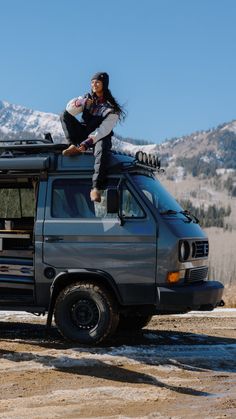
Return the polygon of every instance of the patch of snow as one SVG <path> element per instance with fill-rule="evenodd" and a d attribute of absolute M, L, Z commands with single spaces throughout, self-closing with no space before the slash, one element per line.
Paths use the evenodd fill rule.
<path fill-rule="evenodd" d="M 216 152 L 215 157 L 217 158 L 215 159 L 221 160 L 222 156 L 223 156 L 223 152 Z"/>
<path fill-rule="evenodd" d="M 175 154 L 171 154 L 173 155 L 169 156 L 168 161 L 170 162 L 175 160 L 176 159 L 176 155 Z"/>
<path fill-rule="evenodd" d="M 113 136 L 112 139 L 112 149 L 116 151 L 121 151 L 125 153 L 135 155 L 137 151 L 142 151 L 148 154 L 157 154 L 158 150 L 158 146 L 157 144 L 143 145 L 136 145 L 122 141 Z"/>
<path fill-rule="evenodd" d="M 219 318 L 226 317 L 236 317 L 236 309 L 234 308 L 217 308 L 212 311 L 207 312 L 205 311 L 193 311 L 188 313 L 175 315 L 175 316 L 180 317 L 215 317 Z"/>
<path fill-rule="evenodd" d="M 173 345 L 141 345 L 131 346 L 123 345 L 119 347 L 103 348 L 91 348 L 57 349 L 45 349 L 40 351 L 26 352 L 21 352 L 3 355 L 1 357 L 0 371 L 19 371 L 41 369 L 72 369 L 84 367 L 102 368 L 109 366 L 122 367 L 124 365 L 149 365 L 158 368 L 160 364 L 162 369 L 169 370 L 177 366 L 180 368 L 184 365 L 191 365 L 204 362 L 204 367 L 198 366 L 204 369 L 212 368 L 217 370 L 219 361 L 228 362 L 231 366 L 227 369 L 230 371 L 235 369 L 234 361 L 236 356 L 236 344 L 224 344 L 214 345 L 214 351 L 212 351 L 212 344 L 183 345 L 173 342 Z"/>
<path fill-rule="evenodd" d="M 236 121 L 234 121 L 230 123 L 225 125 L 221 130 L 222 131 L 227 131 L 225 130 L 231 131 L 236 133 Z"/>
<path fill-rule="evenodd" d="M 192 311 L 188 313 L 182 314 L 170 315 L 170 317 L 220 317 L 225 316 L 236 317 L 236 308 L 217 308 L 212 311 Z M 42 316 L 38 317 L 32 314 L 33 313 L 28 313 L 24 311 L 11 311 L 5 310 L 7 311 L 0 311 L 0 321 L 8 321 L 8 320 L 13 318 L 16 320 L 25 320 L 30 321 L 30 319 L 36 320 L 42 320 L 42 318 L 45 323 L 46 321 L 46 316 Z"/>
<path fill-rule="evenodd" d="M 219 169 L 216 169 L 216 173 L 219 175 L 221 175 L 233 173 L 235 172 L 235 169 L 217 168 Z"/>
<path fill-rule="evenodd" d="M 205 162 L 206 163 L 210 163 L 211 159 L 207 156 L 203 156 L 199 159 Z"/>
<path fill-rule="evenodd" d="M 165 141 L 160 144 L 160 148 L 164 148 L 165 150 L 166 147 L 170 147 L 168 146 L 170 145 L 168 140 L 166 141 Z"/>
<path fill-rule="evenodd" d="M 176 145 L 184 141 L 184 139 L 185 138 L 181 137 L 179 138 L 174 141 L 174 145 Z"/>
<path fill-rule="evenodd" d="M 174 181 L 177 183 L 183 180 L 185 172 L 184 167 L 182 166 L 177 166 L 177 172 L 174 178 Z"/>

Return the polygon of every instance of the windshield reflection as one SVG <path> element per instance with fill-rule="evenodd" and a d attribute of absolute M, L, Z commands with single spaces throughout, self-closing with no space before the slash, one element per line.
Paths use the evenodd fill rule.
<path fill-rule="evenodd" d="M 184 210 L 177 202 L 174 198 L 161 184 L 158 180 L 147 176 L 141 175 L 133 175 L 132 178 L 156 209 L 162 214 L 176 215 Z"/>

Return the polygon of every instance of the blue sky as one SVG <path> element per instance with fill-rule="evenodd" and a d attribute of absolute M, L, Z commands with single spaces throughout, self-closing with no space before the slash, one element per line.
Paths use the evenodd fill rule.
<path fill-rule="evenodd" d="M 125 122 L 117 126 L 115 131 L 122 136 L 149 140 L 158 143 L 167 138 L 177 137 L 236 119 L 236 23 L 236 0 L 230 0 L 93 0 L 0 0 L 0 64 L 0 99 L 41 111 L 60 113 L 69 99 L 90 90 L 90 78 L 96 71 L 107 71 L 110 76 L 110 89 L 119 102 L 124 105 L 128 112 Z"/>

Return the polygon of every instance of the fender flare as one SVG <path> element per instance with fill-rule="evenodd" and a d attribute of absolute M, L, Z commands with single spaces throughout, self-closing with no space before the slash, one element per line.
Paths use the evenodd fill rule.
<path fill-rule="evenodd" d="M 99 282 L 105 284 L 106 288 L 112 292 L 116 299 L 119 304 L 122 304 L 122 300 L 117 286 L 114 280 L 111 275 L 106 272 L 101 270 L 85 269 L 69 269 L 59 273 L 54 279 L 51 285 L 50 290 L 50 298 L 48 310 L 47 321 L 47 327 L 50 328 L 51 326 L 53 314 L 56 298 L 59 293 L 65 286 L 70 284 L 79 280 L 84 280 L 91 279 Z"/>

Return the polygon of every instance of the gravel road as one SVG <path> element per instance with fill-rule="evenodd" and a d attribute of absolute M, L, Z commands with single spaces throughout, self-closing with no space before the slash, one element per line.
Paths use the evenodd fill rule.
<path fill-rule="evenodd" d="M 20 313 L 0 312 L 0 391 L 0 418 L 12 419 L 93 418 L 202 418 L 236 418 L 236 310 L 218 309 L 209 313 L 203 312 L 174 316 L 154 316 L 151 322 L 139 335 L 125 334 L 118 335 L 104 345 L 97 347 L 79 347 L 62 340 L 54 327 L 47 337 L 44 324 L 46 319 Z"/>

